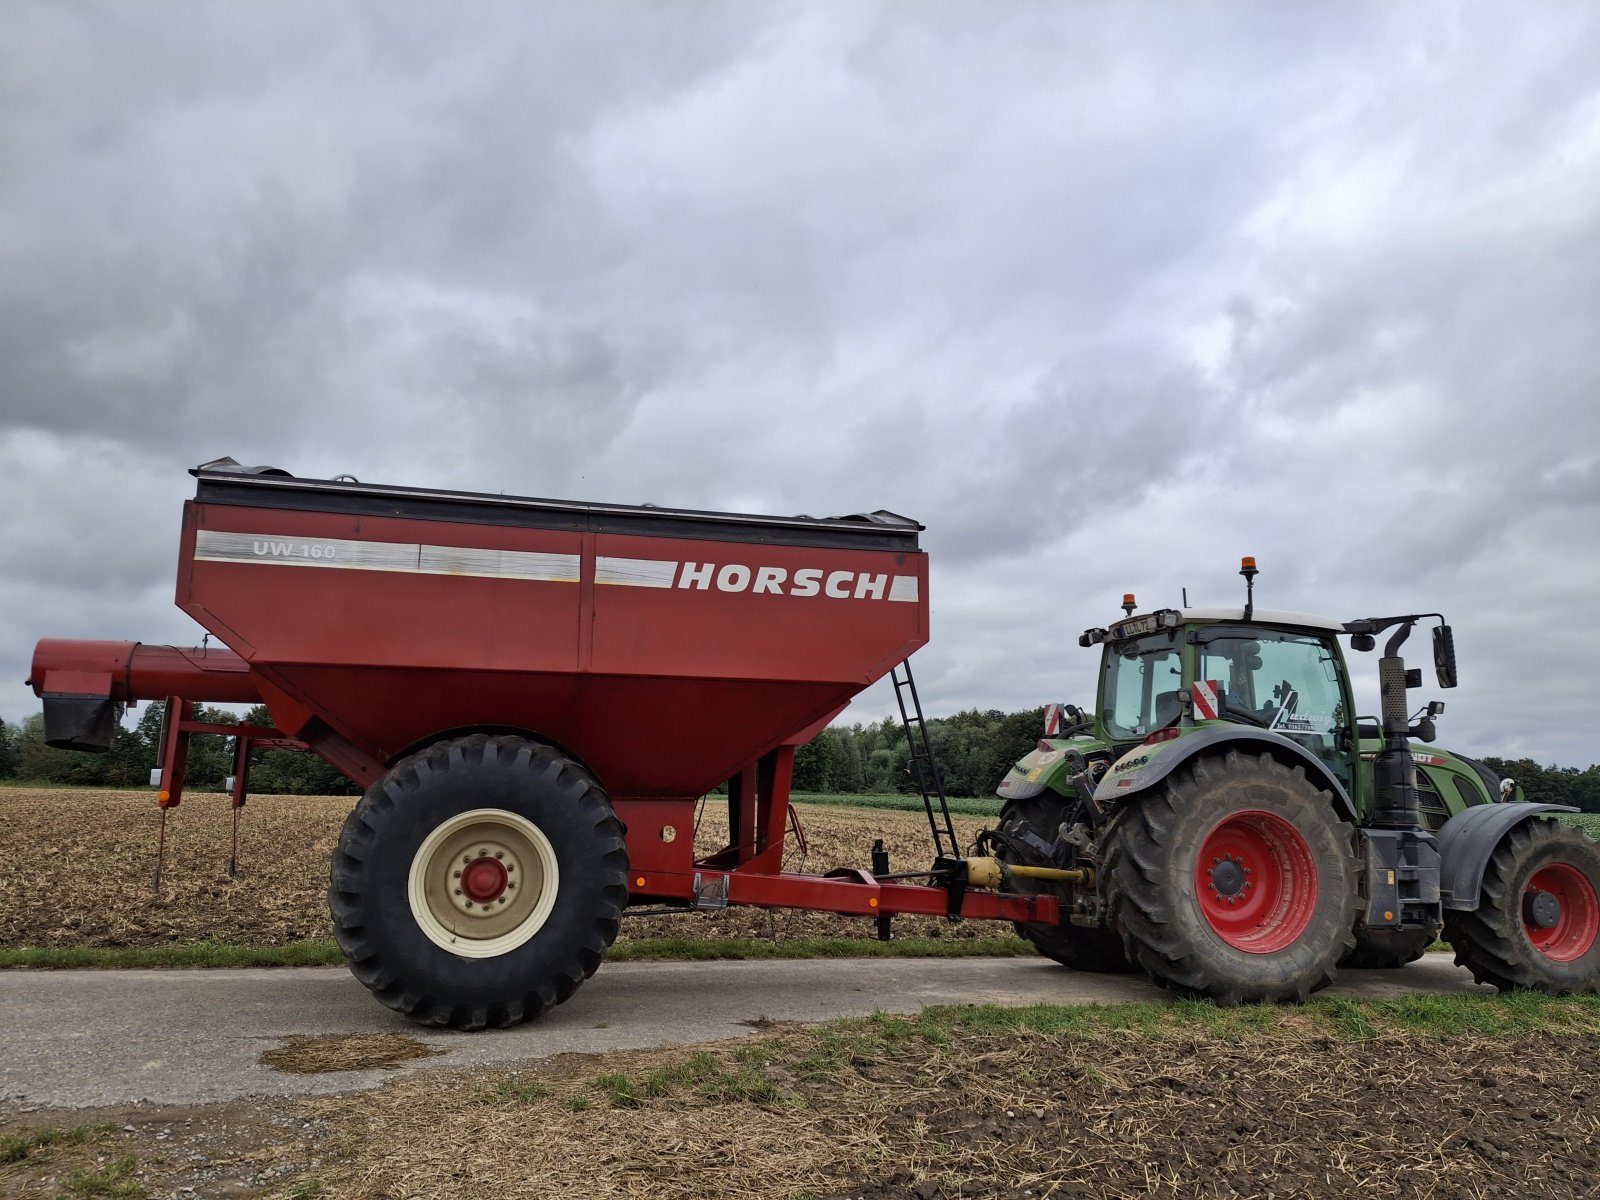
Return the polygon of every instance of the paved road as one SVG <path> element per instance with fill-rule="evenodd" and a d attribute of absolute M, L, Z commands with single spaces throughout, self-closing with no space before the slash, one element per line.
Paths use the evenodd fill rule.
<path fill-rule="evenodd" d="M 1032 958 L 761 961 L 608 964 L 569 1002 L 539 1021 L 513 1030 L 465 1034 L 419 1030 L 373 1000 L 344 968 L 246 970 L 0 971 L 3 1044 L 0 1048 L 0 1100 L 21 1106 L 88 1107 L 144 1101 L 167 1104 L 203 1103 L 253 1095 L 327 1093 L 373 1087 L 394 1076 L 385 1070 L 290 1076 L 258 1064 L 258 1056 L 288 1035 L 409 1031 L 445 1053 L 402 1068 L 420 1070 L 483 1064 L 506 1065 L 563 1053 L 645 1048 L 749 1036 L 759 1020 L 811 1022 L 882 1011 L 913 1012 L 930 1005 L 974 1003 L 1087 1003 L 1167 997 L 1140 977 L 1080 975 Z M 1400 971 L 1347 971 L 1330 994 L 1375 996 L 1481 990 L 1446 955 L 1434 954 Z"/>

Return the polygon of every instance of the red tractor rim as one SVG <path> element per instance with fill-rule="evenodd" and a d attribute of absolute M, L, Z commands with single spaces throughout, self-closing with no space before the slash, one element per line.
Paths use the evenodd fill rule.
<path fill-rule="evenodd" d="M 1593 886 L 1585 875 L 1567 863 L 1553 863 L 1540 868 L 1528 880 L 1524 888 L 1523 928 L 1534 949 L 1551 960 L 1565 962 L 1579 958 L 1591 949 L 1600 933 L 1600 901 Z M 1553 924 L 1544 924 L 1531 916 L 1532 902 L 1542 896 L 1554 897 L 1559 907 Z"/>
<path fill-rule="evenodd" d="M 1293 946 L 1310 925 L 1317 902 L 1318 876 L 1314 855 L 1304 837 L 1290 822 L 1271 812 L 1247 810 L 1228 815 L 1203 837 L 1194 875 L 1195 893 L 1208 925 L 1225 943 L 1246 953 L 1273 954 Z"/>

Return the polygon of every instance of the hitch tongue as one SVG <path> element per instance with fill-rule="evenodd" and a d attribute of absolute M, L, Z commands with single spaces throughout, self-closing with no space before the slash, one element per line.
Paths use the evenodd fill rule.
<path fill-rule="evenodd" d="M 1001 890 L 1010 878 L 1026 878 L 1057 882 L 1093 885 L 1093 872 L 1087 869 L 1066 869 L 1004 864 L 993 856 L 964 859 L 967 885 L 972 887 Z"/>

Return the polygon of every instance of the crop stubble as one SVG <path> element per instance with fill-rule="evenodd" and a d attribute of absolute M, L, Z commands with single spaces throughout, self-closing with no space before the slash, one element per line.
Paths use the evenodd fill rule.
<path fill-rule="evenodd" d="M 151 890 L 160 815 L 149 792 L 0 788 L 0 947 L 154 947 L 210 940 L 249 945 L 274 945 L 332 936 L 325 903 L 330 858 L 353 797 L 255 796 L 241 813 L 238 876 L 227 875 L 232 814 L 225 795 L 193 792 L 168 817 L 166 864 L 159 893 Z M 917 869 L 931 860 L 926 819 L 919 813 L 817 806 L 800 809 L 810 852 L 803 859 L 791 838 L 785 869 L 824 872 L 838 866 L 868 866 L 872 840 L 884 838 L 896 869 Z M 806 912 L 738 908 L 716 913 L 688 913 L 626 919 L 620 941 L 670 935 L 782 940 L 816 936 L 872 938 L 875 929 L 869 920 Z M 937 918 L 896 918 L 899 933 L 953 939 L 996 937 L 1010 928 L 991 922 L 950 923 Z M 696 842 L 702 853 L 717 849 L 726 835 L 725 804 L 707 802 Z M 984 822 L 980 817 L 956 817 L 957 832 L 967 843 Z"/>

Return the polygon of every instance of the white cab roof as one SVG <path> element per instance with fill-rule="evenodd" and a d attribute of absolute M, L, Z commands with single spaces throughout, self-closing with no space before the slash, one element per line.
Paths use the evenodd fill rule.
<path fill-rule="evenodd" d="M 1268 610 L 1256 608 L 1251 619 L 1256 622 L 1298 626 L 1339 632 L 1343 632 L 1343 623 L 1325 617 L 1299 613 Z M 1228 621 L 1239 622 L 1245 620 L 1243 607 L 1207 607 L 1203 608 L 1183 608 L 1178 610 L 1184 621 Z"/>

